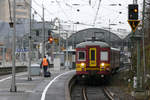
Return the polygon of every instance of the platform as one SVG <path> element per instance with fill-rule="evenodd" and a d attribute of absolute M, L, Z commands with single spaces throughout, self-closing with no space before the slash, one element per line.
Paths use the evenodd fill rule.
<path fill-rule="evenodd" d="M 49 78 L 45 78 L 41 76 L 32 76 L 32 81 L 28 81 L 27 78 L 27 73 L 20 73 L 16 75 L 16 80 L 17 92 L 10 92 L 11 80 L 11 79 L 10 75 L 5 76 L 1 76 L 0 79 L 0 100 L 65 100 L 65 88 L 66 80 L 75 74 L 75 71 L 68 70 L 54 71 L 52 68 L 51 70 L 52 76 Z"/>

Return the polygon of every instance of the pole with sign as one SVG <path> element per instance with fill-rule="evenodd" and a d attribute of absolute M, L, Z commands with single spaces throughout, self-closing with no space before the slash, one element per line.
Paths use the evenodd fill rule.
<path fill-rule="evenodd" d="M 141 81 L 141 76 L 140 65 L 141 63 L 140 62 L 141 60 L 140 55 L 141 57 L 140 52 L 140 42 L 142 38 L 140 35 L 134 33 L 136 33 L 136 30 L 140 22 L 140 20 L 138 20 L 138 4 L 131 4 L 129 5 L 128 6 L 128 22 L 131 27 L 132 31 L 133 35 L 132 33 L 132 38 L 136 41 L 137 45 L 137 86 L 136 91 L 142 91 L 142 86 L 143 88 Z"/>

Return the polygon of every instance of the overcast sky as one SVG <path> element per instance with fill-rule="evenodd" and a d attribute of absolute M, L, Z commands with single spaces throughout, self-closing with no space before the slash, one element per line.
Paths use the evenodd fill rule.
<path fill-rule="evenodd" d="M 45 9 L 45 20 L 48 21 L 49 21 L 57 17 L 61 20 L 61 23 L 67 21 L 69 26 L 70 25 L 71 25 L 70 29 L 72 30 L 73 23 L 72 25 L 70 22 L 79 22 L 83 24 L 88 24 L 86 25 L 74 25 L 74 31 L 75 30 L 80 30 L 86 28 L 93 27 L 89 25 L 95 25 L 94 27 L 108 29 L 109 25 L 109 21 L 110 19 L 110 24 L 117 24 L 109 26 L 112 28 L 111 30 L 124 29 L 129 32 L 131 31 L 131 29 L 128 24 L 127 20 L 128 16 L 128 4 L 134 3 L 133 2 L 133 0 L 101 0 L 99 9 L 97 17 L 94 16 L 96 16 L 96 15 L 99 3 L 100 0 L 59 0 L 32 0 L 32 5 L 35 10 L 42 16 L 42 1 Z M 35 19 L 40 20 L 42 19 L 37 15 L 35 15 Z M 140 0 L 139 5 L 141 7 L 141 2 Z M 123 35 L 125 33 L 119 33 Z M 113 6 L 112 5 L 112 4 L 117 4 Z M 96 20 L 94 19 L 96 18 Z M 122 23 L 119 23 L 120 22 Z"/>

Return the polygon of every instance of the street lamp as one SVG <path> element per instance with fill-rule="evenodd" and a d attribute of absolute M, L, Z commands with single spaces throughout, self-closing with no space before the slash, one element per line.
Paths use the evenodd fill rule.
<path fill-rule="evenodd" d="M 10 91 L 12 92 L 16 92 L 17 90 L 15 76 L 15 66 L 16 68 L 15 64 L 15 60 L 16 56 L 15 57 L 16 43 L 16 0 L 13 0 L 13 6 L 14 4 L 13 9 L 13 18 L 14 16 L 13 24 L 11 21 L 10 26 L 14 28 L 13 41 L 12 55 L 12 61 L 13 59 L 12 64 L 12 81 Z"/>

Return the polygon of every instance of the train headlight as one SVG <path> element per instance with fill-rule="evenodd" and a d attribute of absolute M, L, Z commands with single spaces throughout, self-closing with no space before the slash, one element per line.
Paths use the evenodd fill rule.
<path fill-rule="evenodd" d="M 101 63 L 101 66 L 104 67 L 105 65 L 105 63 Z"/>
<path fill-rule="evenodd" d="M 82 63 L 80 64 L 82 68 L 83 67 L 85 66 L 85 63 Z"/>

